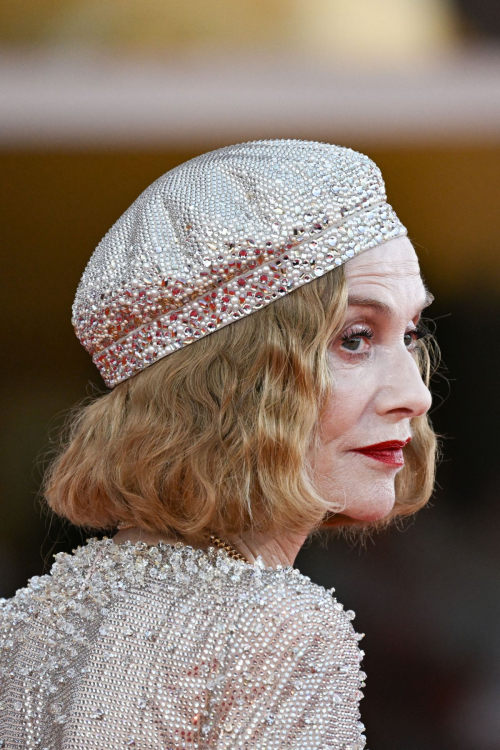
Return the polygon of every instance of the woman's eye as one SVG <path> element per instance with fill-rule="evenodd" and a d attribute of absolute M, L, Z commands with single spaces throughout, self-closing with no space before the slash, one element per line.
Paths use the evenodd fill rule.
<path fill-rule="evenodd" d="M 363 345 L 364 343 L 368 344 L 367 340 L 371 339 L 373 336 L 373 331 L 367 328 L 362 330 L 348 330 L 340 336 L 342 343 L 341 345 L 343 349 L 351 353 L 364 354 L 365 352 Z"/>
<path fill-rule="evenodd" d="M 405 346 L 406 345 L 408 349 L 412 344 L 416 345 L 419 340 L 426 337 L 431 333 L 427 325 L 421 320 L 415 328 L 404 335 Z"/>
<path fill-rule="evenodd" d="M 344 341 L 342 346 L 349 351 L 356 351 L 359 349 L 362 342 L 362 338 L 358 336 L 359 337 L 353 337 Z"/>
<path fill-rule="evenodd" d="M 351 329 L 346 331 L 340 336 L 341 344 L 341 348 L 346 351 L 353 354 L 362 355 L 368 354 L 370 350 L 369 340 L 373 338 L 374 334 L 373 329 L 365 328 L 361 330 Z M 413 351 L 418 340 L 428 334 L 428 330 L 424 325 L 420 324 L 417 328 L 406 332 L 403 337 L 406 349 Z"/>

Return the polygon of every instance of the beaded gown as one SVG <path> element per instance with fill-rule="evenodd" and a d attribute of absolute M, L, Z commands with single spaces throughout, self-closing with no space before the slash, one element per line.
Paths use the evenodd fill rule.
<path fill-rule="evenodd" d="M 71 554 L 59 553 L 48 575 L 34 578 L 10 600 L 3 600 L 0 609 L 0 747 L 9 750 L 224 750 L 361 750 L 366 746 L 358 706 L 366 675 L 359 669 L 363 654 L 357 643 L 362 638 L 352 627 L 353 612 L 346 611 L 330 592 L 291 567 L 266 568 L 259 557 L 254 564 L 232 559 L 224 549 L 199 550 L 182 544 L 148 546 L 142 542 L 117 544 L 106 539 L 89 541 Z"/>

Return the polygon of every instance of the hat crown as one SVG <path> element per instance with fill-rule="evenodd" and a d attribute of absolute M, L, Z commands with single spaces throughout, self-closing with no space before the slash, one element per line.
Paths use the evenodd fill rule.
<path fill-rule="evenodd" d="M 268 140 L 233 145 L 201 155 L 167 172 L 148 187 L 116 222 L 98 245 L 82 276 L 73 306 L 73 322 L 77 335 L 99 365 L 103 351 L 172 309 L 180 309 L 190 301 L 220 288 L 255 265 L 271 261 L 285 252 L 346 222 L 359 212 L 385 204 L 385 187 L 379 168 L 366 156 L 351 149 L 324 143 L 292 140 Z M 128 367 L 126 377 L 151 362 L 138 361 L 136 366 Z"/>

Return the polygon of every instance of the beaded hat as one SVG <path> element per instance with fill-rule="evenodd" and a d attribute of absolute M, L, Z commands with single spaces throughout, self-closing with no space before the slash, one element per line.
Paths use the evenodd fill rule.
<path fill-rule="evenodd" d="M 96 248 L 80 280 L 72 310 L 75 333 L 88 351 L 110 389 L 167 355 L 259 309 L 341 265 L 360 252 L 407 232 L 386 200 L 384 181 L 378 167 L 366 156 L 350 149 L 324 143 L 295 140 L 265 140 L 229 146 L 199 156 L 174 168 L 152 183 L 115 223 Z"/>

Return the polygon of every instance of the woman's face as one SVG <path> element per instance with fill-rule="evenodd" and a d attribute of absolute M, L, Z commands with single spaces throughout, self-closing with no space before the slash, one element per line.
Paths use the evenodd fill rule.
<path fill-rule="evenodd" d="M 340 336 L 331 342 L 329 354 L 335 385 L 320 426 L 320 446 L 318 452 L 310 456 L 317 491 L 332 504 L 332 508 L 358 520 L 373 521 L 383 518 L 391 511 L 395 501 L 395 479 L 403 464 L 402 451 L 395 446 L 361 453 L 357 449 L 389 441 L 399 441 L 403 444 L 412 436 L 411 419 L 427 412 L 431 404 L 431 395 L 421 378 L 414 353 L 421 310 L 433 299 L 427 293 L 420 275 L 418 260 L 412 245 L 406 237 L 400 237 L 364 252 L 348 261 L 345 267 L 349 296 L 348 314 Z"/>

